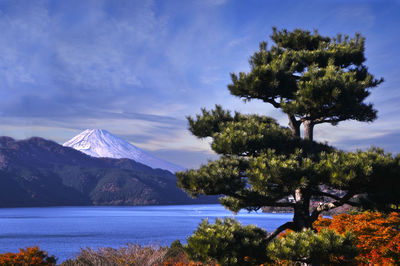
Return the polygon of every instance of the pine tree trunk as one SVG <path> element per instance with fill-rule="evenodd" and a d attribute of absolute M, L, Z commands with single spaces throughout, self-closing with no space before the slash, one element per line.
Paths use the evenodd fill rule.
<path fill-rule="evenodd" d="M 300 127 L 301 123 L 295 119 L 296 118 L 292 115 L 288 115 L 289 123 L 290 129 L 291 127 L 292 135 L 299 138 L 300 138 Z"/>
<path fill-rule="evenodd" d="M 307 120 L 303 123 L 304 127 L 304 139 L 311 140 L 312 142 L 313 138 L 313 134 L 314 124 L 312 121 Z"/>
<path fill-rule="evenodd" d="M 296 189 L 295 191 L 295 195 L 296 205 L 294 209 L 294 215 L 293 222 L 295 223 L 296 231 L 300 231 L 305 228 L 311 228 L 310 217 L 309 209 L 310 203 L 310 197 L 304 194 L 304 192 L 300 189 Z"/>
<path fill-rule="evenodd" d="M 309 228 L 308 217 L 307 213 L 302 206 L 296 206 L 294 210 L 294 216 L 293 221 L 295 225 L 296 231 L 300 231 L 305 228 Z"/>

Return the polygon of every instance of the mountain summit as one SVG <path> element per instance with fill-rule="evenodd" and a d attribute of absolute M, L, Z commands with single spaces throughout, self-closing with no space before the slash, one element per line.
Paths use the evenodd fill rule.
<path fill-rule="evenodd" d="M 87 129 L 62 145 L 64 146 L 73 148 L 93 157 L 122 158 L 127 158 L 154 168 L 158 168 L 167 170 L 173 173 L 184 170 L 185 168 L 158 158 L 142 150 L 128 142 L 116 136 L 105 130 L 99 129 Z"/>

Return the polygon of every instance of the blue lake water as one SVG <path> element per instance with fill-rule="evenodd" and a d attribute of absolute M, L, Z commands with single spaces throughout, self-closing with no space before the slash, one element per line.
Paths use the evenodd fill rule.
<path fill-rule="evenodd" d="M 0 209 L 0 253 L 9 252 L 16 252 L 19 248 L 36 245 L 59 258 L 58 263 L 76 255 L 82 247 L 119 247 L 131 243 L 143 245 L 168 245 L 177 238 L 184 243 L 186 238 L 192 234 L 202 219 L 209 218 L 210 222 L 219 217 L 233 217 L 234 215 L 219 205 L 176 205 L 172 206 L 96 207 L 51 207 L 29 208 L 8 208 Z M 254 224 L 270 231 L 282 224 L 292 219 L 292 214 L 252 213 L 243 211 L 234 216 L 244 224 Z"/>

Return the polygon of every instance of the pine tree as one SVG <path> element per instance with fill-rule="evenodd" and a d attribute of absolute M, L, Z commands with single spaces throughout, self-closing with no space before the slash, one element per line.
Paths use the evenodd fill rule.
<path fill-rule="evenodd" d="M 194 117 L 188 117 L 190 131 L 199 138 L 212 137 L 211 147 L 221 158 L 200 167 L 200 169 L 177 173 L 178 185 L 191 195 L 224 195 L 220 199 L 221 204 L 237 213 L 240 209 L 255 210 L 267 206 L 292 208 L 294 213 L 293 221 L 286 223 L 270 234 L 269 239 L 273 238 L 285 229 L 300 231 L 304 228 L 311 228 L 312 224 L 322 212 L 347 204 L 359 207 L 371 207 L 387 209 L 400 204 L 400 156 L 394 156 L 376 148 L 367 151 L 345 152 L 313 140 L 313 126 L 324 123 L 335 125 L 342 121 L 351 120 L 370 122 L 376 119 L 377 112 L 370 103 L 365 102 L 371 89 L 379 85 L 383 80 L 374 78 L 365 65 L 364 46 L 365 40 L 359 33 L 352 37 L 339 35 L 334 38 L 321 36 L 316 30 L 313 34 L 308 31 L 297 29 L 291 32 L 284 30 L 279 31 L 273 28 L 272 40 L 275 44 L 268 48 L 267 42 L 262 42 L 258 51 L 252 55 L 249 61 L 251 69 L 249 73 L 231 74 L 232 83 L 227 86 L 232 95 L 242 98 L 245 102 L 255 99 L 259 99 L 286 113 L 289 120 L 289 127 L 280 126 L 273 118 L 262 115 L 245 115 L 228 111 L 217 105 L 215 109 L 210 111 L 203 109 L 201 114 Z M 318 206 L 311 208 L 310 202 L 317 199 L 323 199 Z M 304 126 L 304 134 L 301 138 L 300 125 Z M 290 196 L 294 197 L 294 202 L 287 200 Z"/>
<path fill-rule="evenodd" d="M 228 87 L 231 93 L 247 101 L 253 99 L 259 99 L 280 109 L 288 115 L 290 127 L 294 136 L 300 137 L 300 125 L 303 124 L 305 129 L 304 135 L 305 139 L 313 140 L 313 129 L 316 124 L 329 123 L 335 125 L 342 121 L 350 119 L 370 122 L 376 119 L 376 113 L 371 104 L 363 103 L 364 99 L 370 95 L 369 88 L 377 87 L 384 79 L 376 79 L 369 73 L 365 65 L 364 48 L 365 39 L 357 33 L 353 39 L 339 34 L 336 38 L 322 37 L 316 30 L 313 35 L 308 31 L 297 29 L 292 32 L 286 30 L 278 31 L 274 27 L 271 39 L 276 43 L 268 51 L 266 42 L 260 43 L 260 50 L 250 58 L 251 71 L 247 73 L 231 74 L 232 82 Z"/>

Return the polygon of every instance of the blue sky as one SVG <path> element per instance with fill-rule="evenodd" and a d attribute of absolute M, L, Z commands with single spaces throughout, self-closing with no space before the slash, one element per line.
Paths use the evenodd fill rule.
<path fill-rule="evenodd" d="M 379 118 L 373 123 L 343 122 L 337 126 L 321 125 L 315 128 L 315 138 L 344 149 L 365 149 L 372 145 L 380 146 L 394 153 L 400 152 L 400 1 L 350 1 L 272 1 L 250 0 L 242 1 L 228 0 L 90 1 L 1 1 L 0 2 L 0 27 L 2 31 L 0 39 L 0 134 L 20 139 L 38 135 L 62 143 L 87 128 L 103 128 L 158 156 L 186 167 L 195 167 L 216 156 L 209 150 L 208 140 L 199 140 L 189 134 L 185 117 L 199 112 L 201 107 L 211 108 L 218 103 L 227 108 L 248 113 L 266 114 L 276 118 L 283 126 L 288 123 L 280 111 L 258 101 L 245 103 L 229 94 L 226 85 L 230 82 L 229 73 L 249 70 L 248 57 L 258 49 L 259 42 L 269 38 L 272 26 L 290 29 L 318 29 L 321 34 L 332 36 L 341 33 L 352 35 L 357 31 L 366 37 L 366 63 L 371 73 L 386 80 L 367 99 L 375 105 Z"/>

